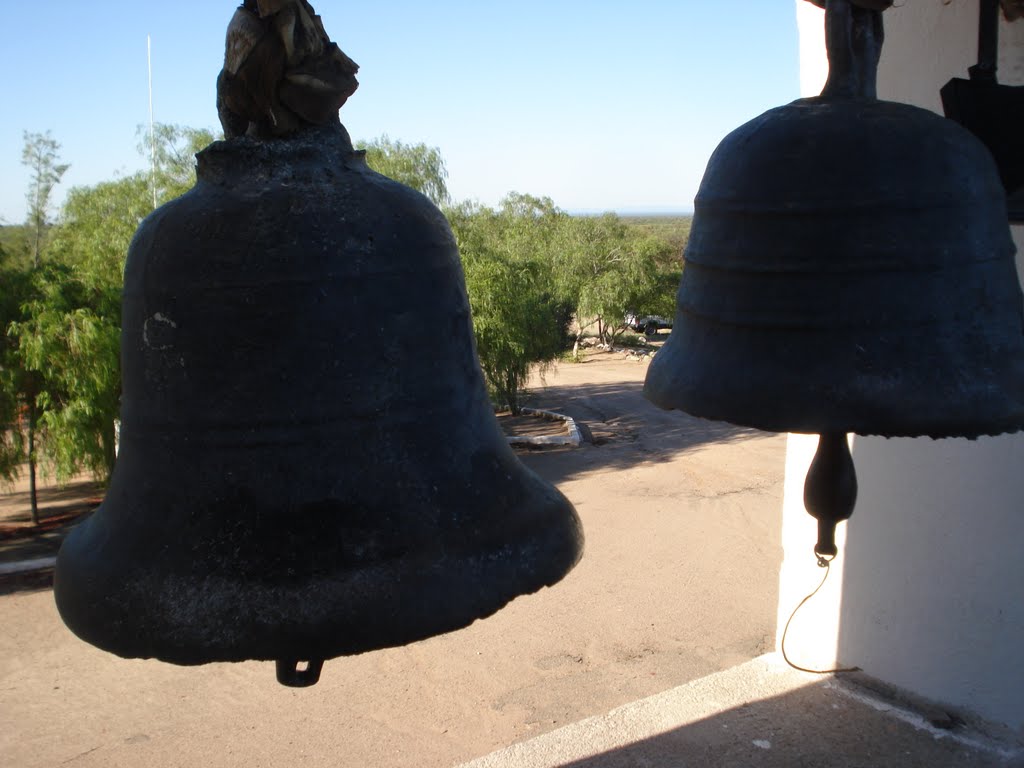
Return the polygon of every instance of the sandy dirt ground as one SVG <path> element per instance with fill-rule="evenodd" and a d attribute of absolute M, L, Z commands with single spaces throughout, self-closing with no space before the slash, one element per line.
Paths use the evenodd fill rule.
<path fill-rule="evenodd" d="M 62 626 L 47 589 L 0 593 L 0 765 L 10 767 L 225 766 L 446 767 L 750 659 L 773 648 L 780 547 L 780 526 L 785 437 L 742 430 L 656 409 L 641 398 L 646 364 L 603 352 L 579 364 L 562 363 L 533 389 L 529 404 L 571 414 L 591 441 L 580 448 L 524 452 L 521 459 L 564 492 L 580 513 L 587 535 L 585 558 L 561 584 L 515 601 L 496 615 L 459 632 L 396 649 L 328 661 L 319 685 L 302 691 L 278 686 L 271 664 L 249 663 L 182 668 L 157 662 L 123 660 L 85 645 Z"/>

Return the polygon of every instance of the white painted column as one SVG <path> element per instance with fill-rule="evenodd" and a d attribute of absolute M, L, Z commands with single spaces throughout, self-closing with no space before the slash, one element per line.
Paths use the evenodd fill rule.
<path fill-rule="evenodd" d="M 781 566 L 776 644 L 778 650 L 782 650 L 783 631 L 790 616 L 800 601 L 816 587 L 825 573 L 818 565 L 812 548 L 817 539 L 817 523 L 806 511 L 803 504 L 804 479 L 817 447 L 817 436 L 790 435 L 788 439 L 785 478 L 782 534 L 783 562 Z M 846 524 L 842 522 L 837 528 L 836 542 L 841 555 L 832 564 L 828 580 L 820 592 L 800 610 L 791 624 L 786 642 L 786 651 L 794 664 L 813 669 L 830 669 L 836 666 L 840 600 L 843 573 Z M 801 97 L 817 96 L 824 86 L 828 73 L 824 31 L 824 12 L 805 0 L 795 0 L 799 35 Z"/>
<path fill-rule="evenodd" d="M 779 600 L 777 618 L 776 647 L 781 653 L 785 627 L 798 604 L 815 589 L 825 576 L 825 571 L 818 564 L 813 549 L 817 539 L 817 521 L 806 512 L 803 503 L 804 480 L 818 444 L 818 436 L 790 434 L 788 438 L 784 486 L 784 506 L 782 532 L 783 562 L 780 571 Z M 827 670 L 835 668 L 839 662 L 837 652 L 841 599 L 844 574 L 847 523 L 840 523 L 836 530 L 836 542 L 839 554 L 830 566 L 828 578 L 821 590 L 793 616 L 785 642 L 785 650 L 791 663 L 806 669 Z"/>
<path fill-rule="evenodd" d="M 1024 435 L 975 440 L 953 440 L 857 438 L 853 449 L 860 487 L 858 505 L 845 531 L 830 590 L 816 596 L 811 630 L 794 623 L 787 647 L 793 660 L 859 666 L 876 678 L 1000 723 L 1024 739 Z M 879 73 L 879 97 L 912 103 L 941 113 L 940 87 L 952 77 L 964 77 L 976 59 L 978 0 L 908 0 L 885 13 L 886 41 Z M 812 527 L 798 492 L 814 449 L 812 439 L 794 436 L 789 441 L 783 528 L 785 555 L 780 582 L 779 635 L 793 605 L 815 585 Z M 800 25 L 802 83 L 823 82 L 824 52 L 820 12 L 803 0 L 796 0 Z M 1000 83 L 1024 84 L 1024 21 L 1000 24 Z M 1024 226 L 1012 228 L 1018 249 L 1018 271 L 1024 266 Z"/>

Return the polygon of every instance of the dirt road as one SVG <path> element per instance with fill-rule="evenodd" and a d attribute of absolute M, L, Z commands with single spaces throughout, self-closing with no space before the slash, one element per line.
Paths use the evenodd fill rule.
<path fill-rule="evenodd" d="M 257 663 L 181 668 L 156 662 L 120 660 L 77 641 L 59 622 L 49 590 L 0 594 L 0 765 L 22 768 L 41 766 L 243 766 L 448 767 L 508 744 L 741 662 L 773 648 L 785 437 L 730 428 L 655 409 L 640 396 L 646 364 L 603 353 L 582 364 L 561 364 L 533 394 L 531 403 L 573 415 L 594 441 L 578 449 L 523 453 L 528 466 L 559 486 L 577 507 L 586 528 L 587 547 L 583 562 L 558 586 L 516 601 L 496 615 L 465 630 L 405 647 L 327 662 L 320 685 L 302 691 L 277 686 L 272 665 Z"/>

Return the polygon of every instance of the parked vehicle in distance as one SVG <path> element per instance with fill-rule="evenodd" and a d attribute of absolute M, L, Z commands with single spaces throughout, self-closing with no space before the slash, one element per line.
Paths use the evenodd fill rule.
<path fill-rule="evenodd" d="M 637 313 L 628 313 L 624 319 L 626 325 L 631 329 L 637 332 L 642 332 L 646 335 L 655 335 L 661 328 L 672 329 L 674 323 L 671 319 L 655 315 L 644 315 Z"/>

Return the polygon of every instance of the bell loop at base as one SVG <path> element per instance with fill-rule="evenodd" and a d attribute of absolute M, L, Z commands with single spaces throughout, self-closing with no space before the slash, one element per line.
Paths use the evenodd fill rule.
<path fill-rule="evenodd" d="M 276 662 L 276 673 L 277 681 L 282 685 L 290 687 L 310 687 L 318 683 L 325 660 L 312 660 L 305 662 L 294 660 L 278 660 Z M 305 668 L 301 667 L 305 663 Z"/>

